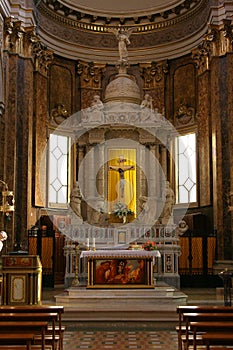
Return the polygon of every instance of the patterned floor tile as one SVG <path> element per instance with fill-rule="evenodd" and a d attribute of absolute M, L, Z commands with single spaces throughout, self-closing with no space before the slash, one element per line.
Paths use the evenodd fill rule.
<path fill-rule="evenodd" d="M 176 332 L 161 330 L 156 331 L 66 331 L 64 337 L 64 350 L 86 349 L 93 350 L 125 350 L 129 349 L 148 350 L 153 350 L 157 349 L 162 350 L 177 350 L 177 336 Z"/>

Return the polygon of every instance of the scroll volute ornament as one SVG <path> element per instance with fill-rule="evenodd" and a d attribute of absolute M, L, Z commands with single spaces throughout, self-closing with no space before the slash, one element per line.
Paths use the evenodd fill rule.
<path fill-rule="evenodd" d="M 78 60 L 77 67 L 77 73 L 81 78 L 81 83 L 82 87 L 97 88 L 101 89 L 103 74 L 105 70 L 105 65 L 101 64 L 103 65 L 96 64 L 93 62 L 86 63 L 79 61 Z"/>
<path fill-rule="evenodd" d="M 52 61 L 53 57 L 53 53 L 44 46 L 40 41 L 35 31 L 35 26 L 32 26 L 24 28 L 22 26 L 22 21 L 13 21 L 13 17 L 5 18 L 4 29 L 4 49 L 11 53 L 18 54 L 24 57 L 33 57 L 34 55 L 36 69 L 47 71 L 49 65 Z"/>
<path fill-rule="evenodd" d="M 22 54 L 23 49 L 22 40 L 22 36 L 24 32 L 24 30 L 21 26 L 22 21 L 18 21 L 14 22 L 12 17 L 9 17 L 5 19 L 4 27 L 4 31 L 5 41 L 4 49 L 14 53 Z"/>
<path fill-rule="evenodd" d="M 35 69 L 41 72 L 46 74 L 48 70 L 49 65 L 52 63 L 53 59 L 53 53 L 52 51 L 47 49 L 45 45 L 41 43 L 39 39 L 37 37 L 37 39 L 33 41 L 32 49 L 32 53 L 34 57 L 35 63 Z"/>
<path fill-rule="evenodd" d="M 153 61 L 150 65 L 146 65 L 142 64 L 141 67 L 141 73 L 144 80 L 144 88 L 151 89 L 149 88 L 153 88 L 157 85 L 155 84 L 159 82 L 164 78 L 164 74 L 167 74 L 169 69 L 168 63 L 167 62 L 157 63 Z"/>
<path fill-rule="evenodd" d="M 196 67 L 199 69 L 199 73 L 201 73 L 205 70 L 209 69 L 210 58 L 214 56 L 223 56 L 228 52 L 232 52 L 233 33 L 232 28 L 232 21 L 227 19 L 223 19 L 223 26 L 219 26 L 210 24 L 208 30 L 208 31 L 204 37 L 202 42 L 197 49 L 192 51 L 192 56 L 196 63 Z"/>

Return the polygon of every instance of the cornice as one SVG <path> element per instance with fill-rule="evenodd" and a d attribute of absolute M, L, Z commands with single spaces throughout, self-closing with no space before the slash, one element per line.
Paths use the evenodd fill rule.
<path fill-rule="evenodd" d="M 145 33 L 160 30 L 171 27 L 179 23 L 186 22 L 189 18 L 194 18 L 199 14 L 206 11 L 208 4 L 208 0 L 187 0 L 180 4 L 178 9 L 175 7 L 166 11 L 136 18 L 134 17 L 108 18 L 97 16 L 96 18 L 92 17 L 88 14 L 75 12 L 66 10 L 64 5 L 58 1 L 50 0 L 43 0 L 38 4 L 38 9 L 40 13 L 60 24 L 80 30 L 103 33 L 107 33 L 108 29 L 120 25 L 134 27 L 134 33 Z"/>
<path fill-rule="evenodd" d="M 134 30 L 130 37 L 130 44 L 128 48 L 129 56 L 129 62 L 132 64 L 141 62 L 157 60 L 169 59 L 190 53 L 202 40 L 203 36 L 207 30 L 207 24 L 209 16 L 208 0 L 201 0 L 190 12 L 169 20 L 148 25 L 135 25 Z M 112 26 L 104 26 L 96 28 L 94 24 L 88 24 L 87 30 L 83 23 L 79 23 L 66 19 L 62 16 L 55 14 L 56 20 L 53 19 L 53 10 L 46 10 L 45 14 L 40 8 L 39 15 L 39 34 L 42 42 L 59 55 L 72 59 L 81 59 L 85 61 L 90 61 L 114 64 L 118 61 L 117 41 L 114 35 L 108 31 Z"/>

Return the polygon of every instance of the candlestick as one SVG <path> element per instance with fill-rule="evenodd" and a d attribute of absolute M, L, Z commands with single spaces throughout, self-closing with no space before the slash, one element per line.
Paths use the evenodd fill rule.
<path fill-rule="evenodd" d="M 95 238 L 93 238 L 93 241 L 92 250 L 96 250 L 95 245 Z"/>
<path fill-rule="evenodd" d="M 87 242 L 86 245 L 88 251 L 89 249 L 89 238 L 87 238 Z"/>

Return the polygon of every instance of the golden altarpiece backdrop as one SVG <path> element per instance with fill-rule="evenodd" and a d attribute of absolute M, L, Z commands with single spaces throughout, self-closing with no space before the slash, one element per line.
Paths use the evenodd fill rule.
<path fill-rule="evenodd" d="M 232 266 L 232 196 L 233 190 L 232 149 L 232 98 L 233 84 L 230 78 L 232 74 L 232 20 L 225 20 L 219 25 L 208 25 L 208 31 L 203 35 L 201 43 L 187 55 L 167 60 L 132 62 L 121 59 L 114 64 L 68 58 L 55 54 L 42 43 L 34 26 L 1 16 L 0 31 L 1 58 L 0 65 L 0 125 L 0 176 L 15 193 L 15 210 L 9 217 L 2 213 L 1 224 L 8 231 L 7 251 L 27 241 L 28 230 L 35 226 L 51 225 L 58 241 L 61 236 L 64 241 L 65 263 L 60 267 L 61 259 L 56 261 L 55 273 L 63 269 L 67 282 L 74 277 L 73 262 L 75 251 L 73 242 L 77 241 L 85 247 L 88 239 L 99 247 L 113 247 L 151 238 L 158 243 L 162 258 L 155 267 L 154 275 L 179 287 L 179 267 L 190 269 L 188 245 L 190 236 L 183 236 L 178 224 L 183 218 L 189 227 L 189 234 L 195 236 L 197 232 L 201 232 L 209 245 L 206 271 L 213 271 L 215 261 L 216 273 L 225 266 Z M 190 206 L 183 207 L 174 203 L 169 218 L 164 213 L 166 184 L 176 194 L 174 137 L 188 131 L 197 131 L 197 201 Z M 52 208 L 48 203 L 47 184 L 47 146 L 49 138 L 52 133 L 68 136 L 71 141 L 69 171 L 68 206 Z M 78 181 L 82 198 L 78 203 L 81 214 L 73 216 L 70 196 Z M 119 222 L 119 218 L 112 214 L 117 203 L 123 201 L 131 212 L 127 217 L 127 222 Z M 193 248 L 194 264 L 197 269 L 203 264 L 202 251 L 198 244 Z M 81 277 L 85 278 L 85 266 L 80 266 Z M 109 33 L 115 43 L 114 35 Z M 195 248 L 198 254 L 195 258 Z"/>

